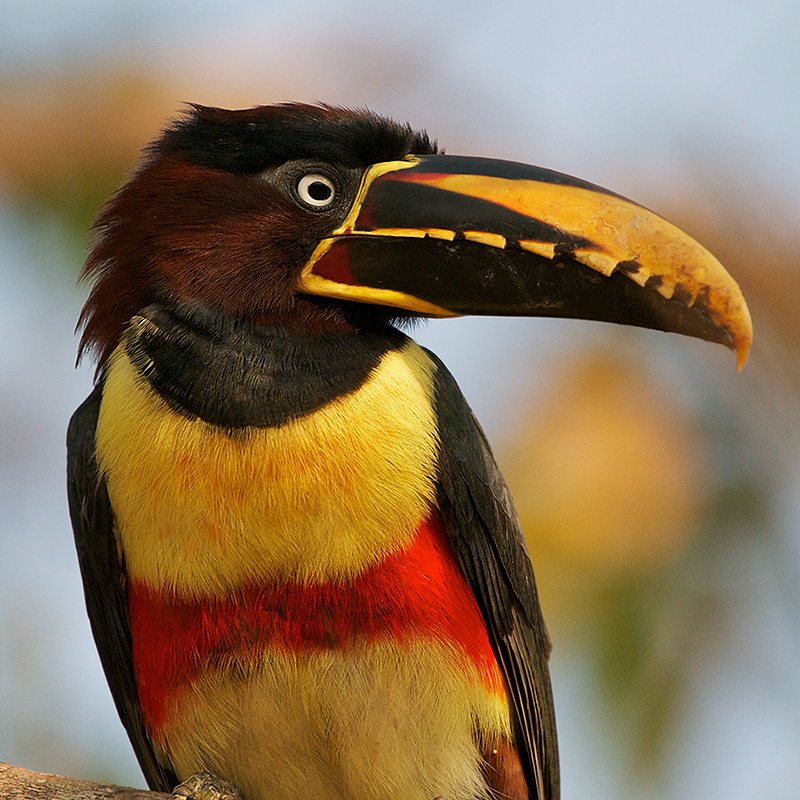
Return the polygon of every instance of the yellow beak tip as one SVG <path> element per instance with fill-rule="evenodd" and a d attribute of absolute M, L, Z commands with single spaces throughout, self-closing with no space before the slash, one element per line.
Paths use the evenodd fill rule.
<path fill-rule="evenodd" d="M 748 358 L 752 342 L 752 337 L 748 337 L 737 340 L 736 344 L 737 364 L 738 372 L 742 371 Z"/>

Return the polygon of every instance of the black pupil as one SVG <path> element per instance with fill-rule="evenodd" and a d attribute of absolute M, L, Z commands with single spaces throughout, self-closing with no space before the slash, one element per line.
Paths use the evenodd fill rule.
<path fill-rule="evenodd" d="M 308 187 L 309 196 L 316 201 L 324 201 L 330 199 L 332 192 L 331 188 L 326 184 L 321 181 L 313 181 Z"/>

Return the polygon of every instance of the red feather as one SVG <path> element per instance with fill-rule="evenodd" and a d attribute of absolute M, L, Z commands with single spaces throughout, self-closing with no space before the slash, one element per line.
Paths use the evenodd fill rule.
<path fill-rule="evenodd" d="M 156 591 L 140 581 L 132 582 L 129 593 L 135 671 L 143 716 L 152 734 L 163 724 L 169 700 L 206 669 L 245 659 L 255 660 L 264 649 L 277 647 L 297 653 L 334 649 L 343 650 L 370 642 L 414 643 L 421 637 L 453 643 L 474 665 L 488 689 L 505 693 L 503 680 L 477 604 L 459 568 L 440 517 L 436 512 L 421 525 L 411 544 L 350 581 L 306 585 L 292 582 L 275 582 L 249 586 L 226 598 L 187 599 L 170 592 Z"/>

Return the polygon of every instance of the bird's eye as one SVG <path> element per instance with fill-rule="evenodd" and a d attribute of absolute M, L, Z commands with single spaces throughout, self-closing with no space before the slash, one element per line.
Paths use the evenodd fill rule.
<path fill-rule="evenodd" d="M 296 186 L 297 195 L 302 202 L 314 209 L 325 209 L 331 205 L 336 195 L 336 188 L 331 179 L 321 173 L 310 173 L 301 177 Z"/>

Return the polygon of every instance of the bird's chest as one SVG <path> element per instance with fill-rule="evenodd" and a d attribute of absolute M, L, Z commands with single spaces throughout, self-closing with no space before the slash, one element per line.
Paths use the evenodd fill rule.
<path fill-rule="evenodd" d="M 123 346 L 117 351 L 106 376 L 96 438 L 98 459 L 114 511 L 117 533 L 129 576 L 153 586 L 193 596 L 216 595 L 264 580 L 288 578 L 314 582 L 351 577 L 408 542 L 434 502 L 437 441 L 431 398 L 431 365 L 423 351 L 409 341 L 405 347 L 385 353 L 362 385 L 301 416 L 278 425 L 226 428 L 180 412 L 160 395 L 133 364 Z"/>
<path fill-rule="evenodd" d="M 204 766 L 240 782 L 247 797 L 393 798 L 476 797 L 485 792 L 480 763 L 480 740 L 510 734 L 506 693 L 479 611 L 455 559 L 434 505 L 438 442 L 433 407 L 432 364 L 422 350 L 407 339 L 402 346 L 386 349 L 361 381 L 317 404 L 306 392 L 304 413 L 287 416 L 285 395 L 275 406 L 240 403 L 242 392 L 227 393 L 235 410 L 205 402 L 219 392 L 194 357 L 189 373 L 159 371 L 159 349 L 120 346 L 106 373 L 96 437 L 98 461 L 114 512 L 116 531 L 127 572 L 135 673 L 142 712 L 149 732 L 181 778 Z M 178 401 L 194 368 L 187 407 Z M 253 425 L 242 424 L 252 410 Z"/>
<path fill-rule="evenodd" d="M 309 796 L 341 799 L 391 797 L 427 800 L 440 795 L 456 799 L 482 796 L 481 744 L 510 734 L 504 686 L 477 605 L 462 576 L 441 523 L 435 514 L 420 527 L 410 544 L 352 580 L 310 585 L 282 582 L 265 583 L 224 599 L 188 600 L 165 595 L 134 582 L 130 591 L 134 657 L 142 710 L 151 736 L 181 778 L 204 767 L 238 782 L 251 800 Z"/>
<path fill-rule="evenodd" d="M 504 699 L 490 692 L 454 658 L 448 644 L 421 638 L 405 645 L 385 641 L 348 652 L 329 649 L 305 654 L 266 652 L 256 667 L 241 675 L 219 670 L 206 672 L 188 691 L 180 695 L 181 711 L 162 730 L 163 747 L 179 776 L 186 777 L 201 767 L 229 777 L 241 787 L 247 800 L 294 800 L 300 796 L 326 800 L 432 800 L 438 796 L 456 800 L 478 800 L 489 797 L 482 772 L 481 745 L 511 735 Z"/>

